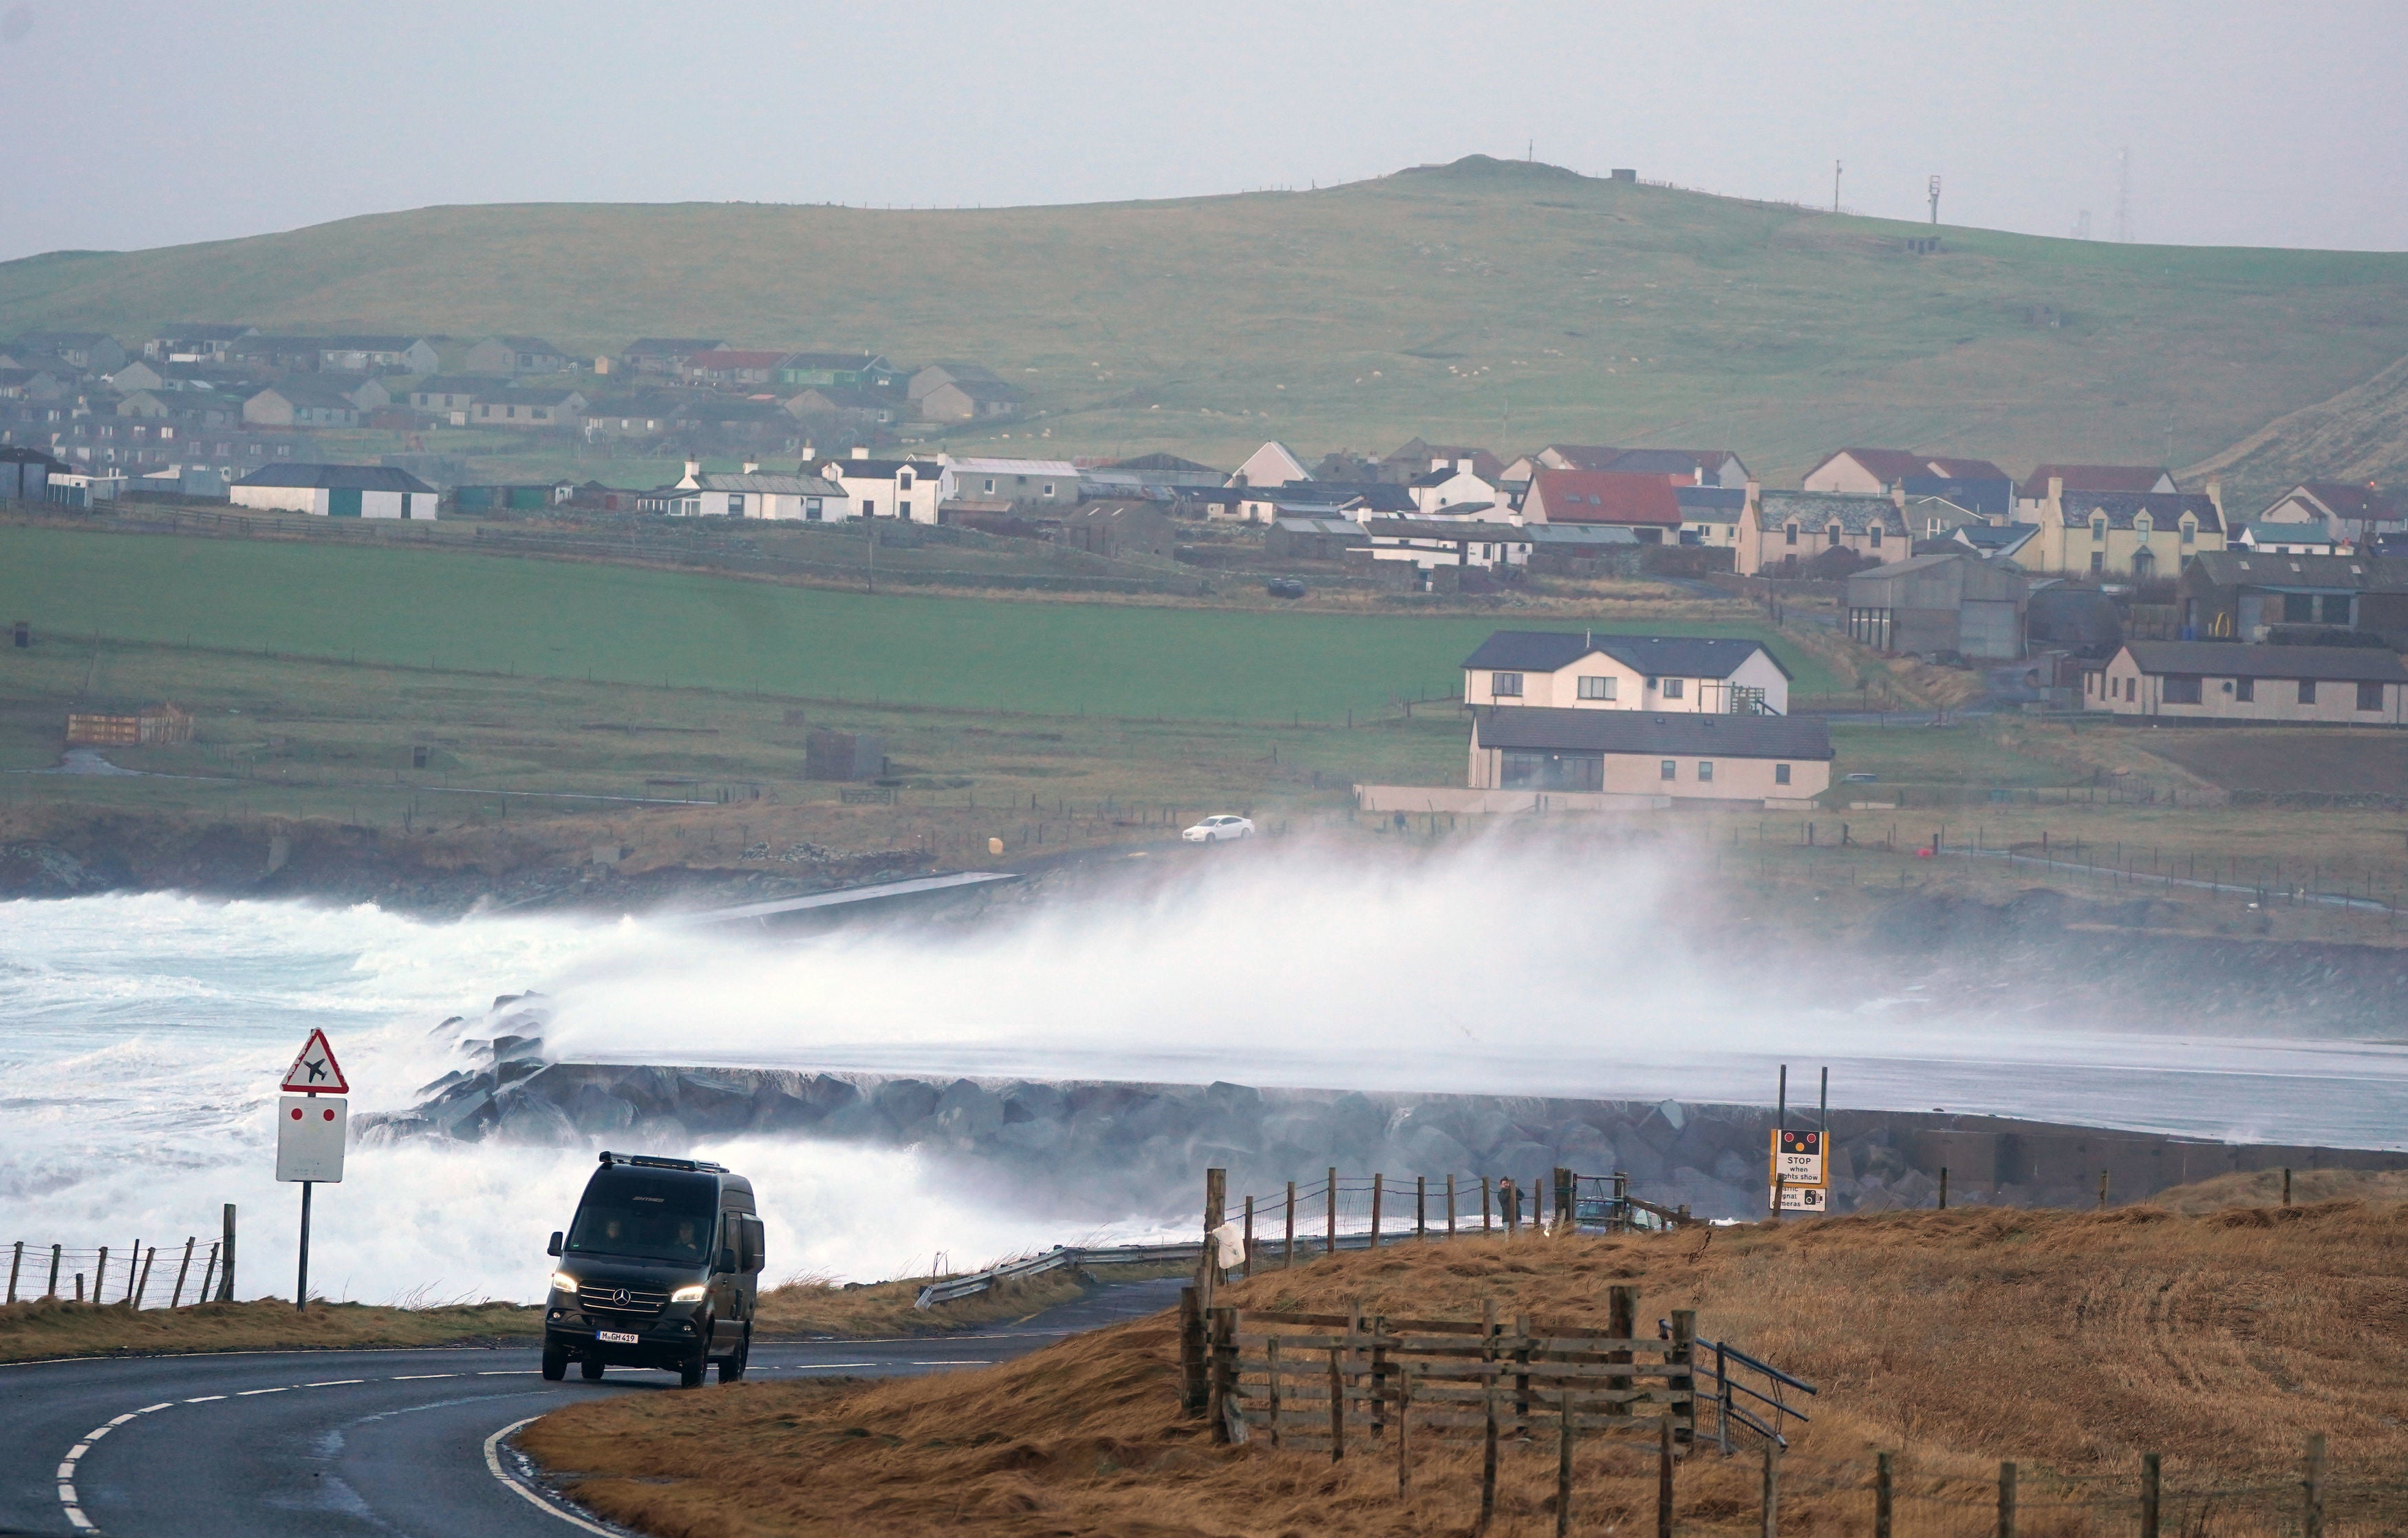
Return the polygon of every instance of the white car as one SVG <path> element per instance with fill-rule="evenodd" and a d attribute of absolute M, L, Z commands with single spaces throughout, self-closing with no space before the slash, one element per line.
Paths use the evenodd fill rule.
<path fill-rule="evenodd" d="M 1232 814 L 1218 814 L 1206 818 L 1183 830 L 1182 836 L 1185 841 L 1207 843 L 1244 839 L 1253 836 L 1255 827 L 1249 818 Z"/>

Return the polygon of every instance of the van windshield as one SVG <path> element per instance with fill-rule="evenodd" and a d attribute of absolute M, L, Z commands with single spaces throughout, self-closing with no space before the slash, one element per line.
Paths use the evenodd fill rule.
<path fill-rule="evenodd" d="M 700 1265 L 709 1258 L 714 1235 L 716 1186 L 708 1180 L 628 1174 L 595 1177 L 588 1186 L 566 1243 L 566 1251 Z"/>

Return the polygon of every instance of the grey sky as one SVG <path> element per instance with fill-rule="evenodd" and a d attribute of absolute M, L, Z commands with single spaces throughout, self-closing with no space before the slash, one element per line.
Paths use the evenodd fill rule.
<path fill-rule="evenodd" d="M 1542 159 L 1595 173 L 1617 165 L 1709 191 L 1828 204 L 1834 157 L 1845 161 L 1842 202 L 1863 212 L 1922 218 L 1927 177 L 1943 175 L 1942 221 L 2063 236 L 2087 208 L 2095 236 L 2112 235 L 2117 150 L 2131 150 L 2133 235 L 2153 241 L 2408 250 L 2408 7 L 2400 2 L 1971 5 L 1131 5 L 1116 0 L 989 5 L 502 3 L 457 0 L 375 6 L 255 0 L 0 0 L 0 74 L 8 152 L 0 162 L 0 259 L 64 247 L 136 248 L 236 236 L 439 202 L 720 200 L 994 205 L 1164 196 L 1350 180 L 1476 151 Z"/>

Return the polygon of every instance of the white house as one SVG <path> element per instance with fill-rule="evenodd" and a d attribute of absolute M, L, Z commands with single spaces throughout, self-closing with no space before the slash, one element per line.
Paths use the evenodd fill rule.
<path fill-rule="evenodd" d="M 685 475 L 674 490 L 681 494 L 667 502 L 667 511 L 678 516 L 717 516 L 834 523 L 851 515 L 852 502 L 840 488 L 817 475 L 761 473 L 758 464 L 748 463 L 740 473 L 703 472 L 697 461 L 688 460 Z"/>
<path fill-rule="evenodd" d="M 939 453 L 938 462 L 943 470 L 942 500 L 1005 501 L 1034 507 L 1070 507 L 1081 500 L 1082 472 L 1071 461 L 984 456 L 956 458 Z"/>
<path fill-rule="evenodd" d="M 231 485 L 226 493 L 233 506 L 286 510 L 335 517 L 436 520 L 438 496 L 434 489 L 401 468 L 379 466 L 307 464 L 280 464 L 262 467 Z"/>
<path fill-rule="evenodd" d="M 1449 513 L 1506 521 L 1514 517 L 1499 487 L 1475 471 L 1469 458 L 1440 464 L 1405 482 L 1418 510 L 1426 514 Z"/>
<path fill-rule="evenodd" d="M 1759 642 L 1740 639 L 1629 636 L 1499 630 L 1463 662 L 1467 705 L 1786 715 L 1790 674 Z"/>
<path fill-rule="evenodd" d="M 850 516 L 906 519 L 914 523 L 937 524 L 947 467 L 936 462 L 914 460 L 878 460 L 869 458 L 866 448 L 856 448 L 849 458 L 824 458 L 814 466 L 818 477 L 836 485 L 848 505 Z M 1075 502 L 1075 492 L 1068 500 Z"/>
<path fill-rule="evenodd" d="M 2229 548 L 2250 550 L 2268 554 L 2296 554 L 2332 555 L 2340 553 L 2340 543 L 2321 520 L 2315 522 L 2284 523 L 2261 522 L 2243 525 L 2239 534 L 2229 541 Z"/>

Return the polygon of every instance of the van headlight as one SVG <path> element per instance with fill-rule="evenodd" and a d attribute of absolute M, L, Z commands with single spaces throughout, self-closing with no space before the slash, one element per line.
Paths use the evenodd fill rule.
<path fill-rule="evenodd" d="M 560 1271 L 556 1271 L 552 1274 L 551 1285 L 553 1291 L 560 1292 L 576 1293 L 579 1287 L 579 1281 L 572 1274 Z"/>
<path fill-rule="evenodd" d="M 706 1284 L 694 1284 L 677 1288 L 670 1296 L 669 1302 L 674 1303 L 686 1303 L 698 1302 L 704 1299 L 708 1289 Z"/>

